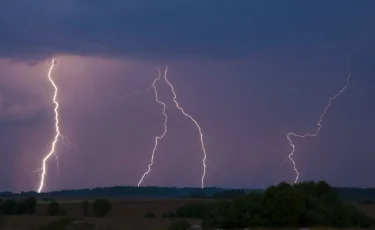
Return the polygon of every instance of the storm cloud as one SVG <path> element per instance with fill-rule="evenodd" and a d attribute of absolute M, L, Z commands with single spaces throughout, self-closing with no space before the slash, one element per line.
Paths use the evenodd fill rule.
<path fill-rule="evenodd" d="M 158 1 L 136 0 L 115 0 L 111 1 L 89 0 L 50 1 L 44 0 L 26 1 L 22 0 L 5 0 L 0 2 L 0 56 L 28 60 L 46 58 L 58 54 L 71 54 L 87 56 L 127 57 L 152 60 L 156 58 L 219 58 L 248 57 L 260 54 L 282 51 L 294 52 L 306 46 L 314 46 L 320 49 L 337 49 L 350 46 L 362 46 L 363 41 L 368 41 L 374 38 L 372 15 L 375 7 L 375 2 L 370 0 L 356 1 L 345 0 L 341 1 L 320 1 L 303 2 L 295 0 L 283 1 L 256 1 L 240 0 L 236 1 L 214 0 L 200 1 L 164 0 Z"/>

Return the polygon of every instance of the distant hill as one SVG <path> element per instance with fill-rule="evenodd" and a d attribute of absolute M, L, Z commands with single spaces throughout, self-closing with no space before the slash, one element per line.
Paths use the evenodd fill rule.
<path fill-rule="evenodd" d="M 360 202 L 365 201 L 374 201 L 375 203 L 375 188 L 359 188 L 341 187 L 339 188 L 335 188 L 341 198 L 342 199 L 346 201 Z"/>
<path fill-rule="evenodd" d="M 212 187 L 203 189 L 197 188 L 187 188 L 165 187 L 144 187 L 122 186 L 117 186 L 113 187 L 109 187 L 101 188 L 101 187 L 90 189 L 64 190 L 44 193 L 28 192 L 15 193 L 7 192 L 0 192 L 0 197 L 26 197 L 31 196 L 43 198 L 65 198 L 92 198 L 96 197 L 119 198 L 195 198 L 235 198 L 251 191 L 255 191 L 256 190 L 261 191 L 261 189 L 228 189 Z M 375 201 L 375 188 L 343 188 L 334 188 L 342 199 L 346 201 L 360 202 L 365 201 Z"/>
<path fill-rule="evenodd" d="M 214 188 L 216 187 L 200 189 L 202 188 L 187 188 L 165 187 L 144 187 L 122 186 L 117 186 L 115 187 L 109 187 L 101 188 L 101 187 L 90 189 L 64 190 L 44 193 L 28 192 L 15 193 L 7 192 L 0 192 L 0 197 L 26 197 L 31 196 L 43 198 L 48 197 L 58 197 L 62 198 L 67 197 L 71 198 L 74 197 L 78 198 L 83 197 L 87 198 L 94 197 L 121 198 L 230 198 L 242 195 L 249 191 L 253 191 L 254 190 Z"/>

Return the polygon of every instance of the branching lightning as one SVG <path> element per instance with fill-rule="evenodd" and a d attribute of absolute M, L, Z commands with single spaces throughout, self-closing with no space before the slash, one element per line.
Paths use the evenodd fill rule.
<path fill-rule="evenodd" d="M 39 194 L 42 191 L 45 186 L 45 179 L 47 172 L 47 162 L 51 156 L 55 156 L 57 163 L 58 171 L 59 169 L 59 159 L 57 155 L 55 154 L 56 150 L 56 145 L 60 137 L 62 141 L 66 140 L 69 145 L 73 145 L 79 151 L 78 147 L 71 142 L 70 141 L 67 137 L 63 136 L 60 132 L 59 119 L 59 115 L 58 111 L 59 107 L 59 104 L 57 100 L 58 92 L 58 88 L 53 79 L 51 75 L 56 63 L 56 62 L 55 58 L 52 58 L 51 64 L 47 76 L 49 81 L 53 87 L 54 89 L 53 100 L 54 106 L 55 104 L 54 110 L 55 118 L 54 116 L 55 124 L 55 135 L 53 140 L 51 146 L 50 152 L 43 158 L 42 163 L 42 167 L 36 171 L 41 171 L 41 176 L 38 191 Z"/>
<path fill-rule="evenodd" d="M 348 73 L 345 86 L 337 93 L 331 97 L 329 98 L 328 103 L 325 108 L 323 113 L 320 116 L 319 120 L 317 124 L 318 128 L 317 129 L 314 133 L 309 133 L 301 135 L 302 134 L 296 134 L 293 132 L 291 132 L 287 134 L 287 138 L 291 147 L 292 147 L 292 151 L 288 156 L 288 157 L 291 161 L 293 165 L 293 170 L 295 171 L 296 175 L 294 182 L 295 183 L 297 183 L 299 179 L 300 174 L 296 166 L 296 164 L 292 157 L 294 155 L 295 151 L 295 146 L 292 141 L 291 137 L 303 138 L 310 137 L 314 137 L 318 136 L 322 127 L 322 124 L 324 117 L 327 113 L 334 100 L 338 97 L 348 88 L 350 81 L 351 74 L 350 61 L 350 57 L 354 54 L 352 53 L 348 56 L 347 61 L 348 69 Z M 281 165 L 278 170 L 280 169 L 282 165 Z"/>
<path fill-rule="evenodd" d="M 168 66 L 167 65 L 165 70 L 164 77 L 164 78 L 167 83 L 170 87 L 173 94 L 174 95 L 173 100 L 176 106 L 181 112 L 184 116 L 188 117 L 195 125 L 197 128 L 199 132 L 201 145 L 201 148 L 203 152 L 203 158 L 202 162 L 203 166 L 203 171 L 201 181 L 201 188 L 204 188 L 204 181 L 206 173 L 206 162 L 207 158 L 206 151 L 203 139 L 203 133 L 201 128 L 197 121 L 190 115 L 186 113 L 182 107 L 179 104 L 177 100 L 177 95 L 173 86 L 170 82 L 167 77 L 168 70 Z"/>
<path fill-rule="evenodd" d="M 160 80 L 161 78 L 161 73 L 159 68 L 158 71 L 158 77 L 153 80 L 152 86 L 154 90 L 155 94 L 155 101 L 163 106 L 163 114 L 165 118 L 164 121 L 164 130 L 162 134 L 158 136 L 155 137 L 155 142 L 151 157 L 150 162 L 148 166 L 148 170 L 144 173 L 138 183 L 138 187 L 141 185 L 146 175 L 147 175 L 151 172 L 151 168 L 154 162 L 155 153 L 157 149 L 159 142 L 159 141 L 163 139 L 167 132 L 167 127 L 168 117 L 166 113 L 166 105 L 164 102 L 160 101 L 158 95 L 158 91 L 156 87 L 156 82 Z"/>

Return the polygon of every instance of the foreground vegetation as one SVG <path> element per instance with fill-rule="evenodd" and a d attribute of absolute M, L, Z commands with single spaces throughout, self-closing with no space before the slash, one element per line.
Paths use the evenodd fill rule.
<path fill-rule="evenodd" d="M 261 190 L 246 191 L 242 190 L 224 190 L 213 193 L 210 197 L 216 196 L 218 199 L 195 199 L 197 198 L 140 200 L 134 199 L 111 199 L 77 200 L 75 196 L 74 200 L 59 200 L 52 197 L 39 199 L 32 197 L 9 197 L 0 199 L 0 226 L 2 214 L 7 223 L 14 222 L 22 222 L 23 226 L 34 226 L 33 229 L 64 229 L 68 226 L 75 225 L 86 226 L 85 229 L 93 229 L 99 226 L 110 226 L 114 229 L 167 229 L 174 230 L 185 229 L 193 223 L 200 224 L 207 229 L 230 229 L 263 227 L 268 228 L 288 228 L 292 229 L 303 227 L 368 228 L 375 227 L 375 221 L 352 205 L 342 200 L 336 189 L 332 188 L 325 182 L 304 182 L 296 185 L 291 185 L 284 183 Z M 373 200 L 362 200 L 359 206 L 369 214 L 374 209 Z M 196 191 L 189 197 L 202 197 Z M 21 229 L 32 229 L 30 228 L 17 228 Z"/>
<path fill-rule="evenodd" d="M 222 201 L 214 204 L 188 205 L 179 209 L 173 213 L 166 214 L 166 216 L 175 217 L 198 218 L 202 219 L 202 225 L 208 229 L 221 228 L 228 229 L 252 227 L 287 228 L 308 227 L 320 226 L 340 228 L 353 227 L 368 228 L 375 227 L 375 221 L 354 206 L 343 202 L 339 197 L 336 191 L 326 183 L 322 181 L 317 183 L 313 182 L 305 182 L 292 186 L 286 183 L 282 183 L 277 186 L 272 186 L 268 188 L 263 192 L 252 192 L 244 196 L 228 201 Z"/>

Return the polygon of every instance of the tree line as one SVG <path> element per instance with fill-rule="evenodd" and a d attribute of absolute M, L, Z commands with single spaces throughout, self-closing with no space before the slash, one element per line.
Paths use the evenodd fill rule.
<path fill-rule="evenodd" d="M 166 213 L 163 217 L 194 218 L 202 219 L 203 228 L 211 229 L 217 228 L 226 229 L 249 228 L 259 227 L 280 228 L 311 227 L 318 226 L 342 228 L 347 227 L 356 227 L 367 228 L 375 226 L 375 221 L 359 210 L 354 206 L 342 201 L 337 190 L 330 187 L 326 182 L 322 181 L 316 183 L 311 181 L 292 185 L 283 182 L 276 186 L 271 186 L 265 190 L 260 192 L 251 192 L 231 200 L 224 199 L 214 203 L 209 203 L 193 204 L 182 207 L 171 213 Z"/>
<path fill-rule="evenodd" d="M 202 188 L 185 188 L 163 187 L 144 187 L 122 186 L 117 186 L 115 187 L 101 188 L 70 190 L 64 190 L 45 193 L 27 192 L 16 193 L 6 192 L 0 192 L 0 198 L 3 197 L 35 197 L 43 199 L 64 197 L 75 198 L 94 198 L 98 197 L 119 198 L 196 198 L 207 199 L 218 198 L 235 198 L 242 195 L 256 191 L 259 192 L 265 190 L 259 189 L 231 189 L 215 188 L 215 187 L 200 189 Z M 375 203 L 375 188 L 333 188 L 344 201 L 352 201 L 362 203 Z"/>

